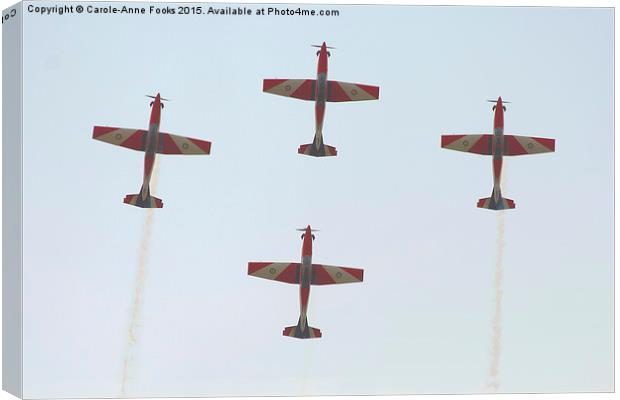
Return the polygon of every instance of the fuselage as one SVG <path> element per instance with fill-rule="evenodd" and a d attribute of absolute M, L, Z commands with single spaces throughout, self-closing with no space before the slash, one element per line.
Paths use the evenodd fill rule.
<path fill-rule="evenodd" d="M 159 144 L 159 130 L 161 114 L 161 98 L 159 92 L 151 104 L 152 111 L 150 116 L 148 132 L 146 136 L 145 151 L 144 167 L 143 182 L 141 194 L 142 201 L 147 199 L 149 192 L 149 184 Z"/>
<path fill-rule="evenodd" d="M 314 144 L 318 151 L 318 149 L 322 143 L 322 132 L 325 113 L 327 94 L 327 90 L 328 84 L 327 80 L 328 64 L 328 52 L 326 43 L 324 41 L 319 51 L 316 83 L 315 92 L 315 135 Z"/>
<path fill-rule="evenodd" d="M 310 288 L 312 276 L 312 242 L 313 240 L 311 227 L 308 225 L 303 236 L 302 252 L 301 257 L 301 264 L 299 280 L 300 288 L 300 319 L 302 326 L 300 327 L 305 331 L 307 318 L 306 319 L 308 305 Z"/>
<path fill-rule="evenodd" d="M 493 173 L 494 182 L 493 189 L 493 196 L 496 202 L 501 196 L 500 184 L 503 160 L 504 142 L 504 106 L 501 97 L 499 97 L 496 104 L 495 109 L 493 131 L 492 153 Z"/>

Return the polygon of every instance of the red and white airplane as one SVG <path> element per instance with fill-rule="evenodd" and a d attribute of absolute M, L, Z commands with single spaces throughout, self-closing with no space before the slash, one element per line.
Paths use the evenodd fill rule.
<path fill-rule="evenodd" d="M 315 237 L 309 224 L 305 229 L 297 229 L 304 232 L 301 237 L 303 241 L 301 263 L 248 262 L 248 275 L 293 284 L 299 284 L 300 290 L 300 316 L 297 325 L 284 328 L 283 335 L 302 339 L 313 338 L 318 338 L 322 336 L 320 329 L 308 326 L 307 317 L 307 311 L 309 299 L 310 286 L 359 282 L 363 281 L 363 269 L 344 267 L 331 266 L 319 264 L 312 264 L 312 243 Z"/>
<path fill-rule="evenodd" d="M 148 131 L 132 129 L 99 126 L 95 126 L 93 130 L 93 139 L 99 140 L 132 149 L 145 152 L 143 180 L 142 187 L 139 194 L 129 194 L 125 196 L 124 203 L 143 208 L 163 208 L 162 200 L 150 195 L 149 184 L 155 160 L 156 154 L 174 154 L 193 155 L 210 154 L 211 143 L 207 141 L 165 133 L 159 131 L 161 112 L 164 106 L 162 101 L 169 101 L 162 98 L 159 93 L 155 96 L 146 96 L 155 99 L 150 103 L 151 111 Z"/>
<path fill-rule="evenodd" d="M 324 43 L 320 46 L 313 45 L 313 47 L 320 47 L 318 53 L 317 79 L 263 79 L 263 91 L 268 93 L 305 100 L 315 101 L 315 134 L 313 143 L 300 145 L 297 153 L 317 157 L 336 156 L 337 152 L 335 147 L 324 144 L 323 139 L 323 124 L 325 112 L 326 102 L 341 102 L 371 100 L 377 100 L 379 96 L 379 87 L 360 84 L 333 81 L 327 80 L 329 49 L 333 49 Z"/>
<path fill-rule="evenodd" d="M 491 197 L 479 199 L 477 207 L 496 210 L 511 209 L 516 208 L 513 200 L 502 197 L 500 184 L 503 156 L 513 156 L 551 152 L 555 152 L 555 139 L 509 135 L 504 135 L 504 114 L 506 108 L 500 96 L 497 101 L 487 100 L 497 104 L 493 106 L 494 113 L 494 126 L 493 135 L 487 134 L 465 135 L 441 135 L 441 147 L 454 150 L 492 156 L 493 174 L 494 183 Z"/>

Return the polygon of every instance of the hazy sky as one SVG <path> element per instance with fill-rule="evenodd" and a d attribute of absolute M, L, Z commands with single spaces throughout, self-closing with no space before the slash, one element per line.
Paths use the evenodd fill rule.
<path fill-rule="evenodd" d="M 173 396 L 436 393 L 485 392 L 490 359 L 497 233 L 497 213 L 476 208 L 477 199 L 491 195 L 491 158 L 440 149 L 441 133 L 491 133 L 493 116 L 488 100 L 501 96 L 510 102 L 505 118 L 506 133 L 556 138 L 556 153 L 506 159 L 503 195 L 516 201 L 517 208 L 505 213 L 503 349 L 500 365 L 501 392 L 613 391 L 613 14 L 611 9 L 374 6 L 304 6 L 305 9 L 339 9 L 338 17 L 55 15 L 26 14 L 24 34 L 24 391 L 26 397 L 116 396 L 119 390 L 138 254 L 146 211 L 122 203 L 123 196 L 140 190 L 143 154 L 92 140 L 93 124 L 146 129 L 150 110 L 145 95 L 159 93 L 172 100 L 162 112 L 162 131 L 213 141 L 212 156 L 161 156 L 157 195 L 166 205 L 155 212 L 137 354 L 126 394 L 134 396 Z M 380 101 L 327 105 L 324 142 L 338 148 L 338 157 L 319 159 L 297 155 L 297 145 L 313 141 L 314 104 L 261 93 L 262 78 L 314 78 L 317 60 L 312 45 L 324 41 L 333 47 L 329 78 L 381 86 Z M 281 336 L 283 327 L 296 324 L 299 311 L 297 286 L 246 277 L 247 261 L 299 261 L 301 240 L 295 229 L 309 224 L 321 230 L 316 236 L 314 262 L 365 268 L 365 281 L 359 284 L 312 287 L 308 322 L 323 331 L 323 339 L 301 341 Z"/>

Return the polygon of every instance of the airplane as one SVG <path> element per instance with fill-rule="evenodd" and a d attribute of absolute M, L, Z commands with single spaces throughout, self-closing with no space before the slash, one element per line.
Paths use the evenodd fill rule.
<path fill-rule="evenodd" d="M 148 131 L 104 126 L 94 126 L 93 131 L 93 139 L 140 151 L 145 152 L 144 164 L 143 183 L 139 194 L 127 194 L 123 201 L 128 204 L 143 208 L 163 208 L 163 200 L 151 195 L 149 186 L 155 159 L 157 154 L 171 154 L 194 155 L 210 154 L 211 142 L 162 132 L 159 129 L 160 125 L 161 111 L 164 107 L 163 101 L 170 101 L 161 97 L 159 93 L 155 96 L 146 95 L 154 100 L 150 102 L 151 112 Z"/>
<path fill-rule="evenodd" d="M 503 197 L 501 193 L 500 184 L 503 156 L 512 156 L 543 153 L 555 151 L 555 139 L 509 135 L 504 135 L 504 113 L 506 109 L 505 104 L 510 102 L 503 101 L 501 96 L 496 100 L 486 100 L 495 104 L 492 108 L 494 112 L 494 126 L 493 135 L 487 134 L 465 135 L 441 135 L 441 148 L 492 156 L 493 176 L 493 188 L 491 197 L 478 200 L 477 207 L 494 210 L 515 209 L 515 201 Z"/>
<path fill-rule="evenodd" d="M 305 339 L 323 337 L 320 329 L 308 326 L 307 311 L 309 299 L 310 286 L 359 282 L 363 281 L 363 269 L 344 267 L 331 266 L 319 264 L 312 264 L 312 244 L 315 237 L 309 224 L 306 228 L 297 230 L 305 232 L 301 235 L 303 241 L 301 263 L 263 262 L 248 262 L 248 275 L 293 284 L 299 284 L 300 292 L 300 316 L 296 326 L 284 327 L 283 336 Z"/>
<path fill-rule="evenodd" d="M 321 49 L 317 51 L 318 61 L 317 76 L 316 80 L 312 79 L 263 79 L 263 92 L 304 100 L 315 101 L 315 134 L 313 143 L 300 145 L 298 149 L 299 154 L 317 157 L 336 156 L 337 152 L 335 147 L 324 144 L 323 139 L 323 123 L 325 114 L 326 102 L 341 102 L 371 100 L 377 100 L 379 96 L 379 87 L 359 84 L 327 80 L 328 64 L 328 58 L 332 55 L 328 50 L 334 47 L 328 47 L 324 41 L 322 46 L 312 45 Z"/>

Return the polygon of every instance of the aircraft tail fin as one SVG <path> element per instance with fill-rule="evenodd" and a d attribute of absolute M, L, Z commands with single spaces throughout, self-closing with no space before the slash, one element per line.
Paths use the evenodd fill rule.
<path fill-rule="evenodd" d="M 515 207 L 515 202 L 511 199 L 503 198 L 500 193 L 499 199 L 496 201 L 494 197 L 492 196 L 488 198 L 483 198 L 478 200 L 477 207 L 482 208 L 495 210 L 514 209 Z"/>
<path fill-rule="evenodd" d="M 323 336 L 319 328 L 310 327 L 307 323 L 307 319 L 305 317 L 302 325 L 302 317 L 300 317 L 298 324 L 294 326 L 285 327 L 283 331 L 283 335 L 286 336 L 302 339 L 319 338 Z"/>
<path fill-rule="evenodd" d="M 321 145 L 317 147 L 313 142 L 309 144 L 304 144 L 300 145 L 298 149 L 298 153 L 300 154 L 317 157 L 335 156 L 337 155 L 337 151 L 335 147 L 331 146 L 321 143 Z"/>
<path fill-rule="evenodd" d="M 123 201 L 124 203 L 132 205 L 143 208 L 163 208 L 163 201 L 156 197 L 150 195 L 150 190 L 149 190 L 145 199 L 142 198 L 141 193 L 135 194 L 130 194 L 126 195 Z"/>

